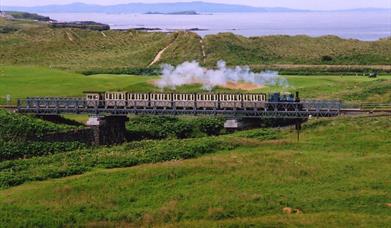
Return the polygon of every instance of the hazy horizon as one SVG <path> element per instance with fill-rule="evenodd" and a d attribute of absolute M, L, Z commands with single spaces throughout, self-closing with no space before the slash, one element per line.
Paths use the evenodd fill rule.
<path fill-rule="evenodd" d="M 322 10 L 337 10 L 361 8 L 387 8 L 391 10 L 391 0 L 347 0 L 343 1 L 337 0 L 322 1 L 304 0 L 298 0 L 294 1 L 290 0 L 233 0 L 228 2 L 225 0 L 207 0 L 202 2 L 229 4 L 233 4 L 246 5 L 258 7 L 283 7 L 295 9 Z M 31 0 L 0 0 L 1 6 L 15 6 L 24 7 L 48 5 L 54 4 L 59 5 L 74 3 L 80 3 L 104 5 L 111 5 L 131 3 L 165 3 L 188 2 L 194 2 L 190 0 L 142 0 L 144 1 L 136 0 L 60 0 L 62 1 L 54 0 L 36 0 L 32 3 Z"/>

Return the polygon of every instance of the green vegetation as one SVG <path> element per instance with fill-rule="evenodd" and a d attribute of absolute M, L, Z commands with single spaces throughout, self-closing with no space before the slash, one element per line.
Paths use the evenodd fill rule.
<path fill-rule="evenodd" d="M 16 98 L 21 98 L 37 96 L 66 96 L 68 97 L 83 96 L 83 91 L 109 91 L 114 90 L 147 91 L 154 87 L 148 83 L 155 77 L 148 77 L 121 75 L 103 75 L 85 76 L 75 73 L 70 73 L 58 70 L 35 67 L 19 67 L 15 66 L 5 67 L 0 67 L 0 97 L 3 97 L 9 94 L 13 99 L 14 104 Z M 0 103 L 5 103 L 4 98 L 0 99 Z"/>
<path fill-rule="evenodd" d="M 0 222 L 6 226 L 77 226 L 81 225 L 100 226 L 156 226 L 169 225 L 197 227 L 204 226 L 229 226 L 252 225 L 277 226 L 292 225 L 329 226 L 387 226 L 391 221 L 390 209 L 386 206 L 390 198 L 391 160 L 390 147 L 391 123 L 389 117 L 355 117 L 311 121 L 304 126 L 300 143 L 295 142 L 293 133 L 289 129 L 283 130 L 275 137 L 276 131 L 255 130 L 237 133 L 233 135 L 198 139 L 151 141 L 132 143 L 117 147 L 90 151 L 79 151 L 30 159 L 0 163 L 2 186 L 17 185 L 30 180 L 40 180 L 93 171 L 77 177 L 33 183 L 0 191 Z M 126 169 L 98 170 L 90 168 L 108 168 L 132 166 L 141 163 L 159 162 L 167 160 L 175 160 L 167 163 L 146 165 Z M 283 207 L 299 208 L 304 214 L 283 215 Z M 221 152 L 186 161 L 175 161 L 190 158 L 217 151 Z M 274 139 L 270 141 L 259 141 L 264 137 Z"/>
<path fill-rule="evenodd" d="M 384 39 L 372 42 L 368 42 L 356 40 L 347 40 L 332 36 L 313 38 L 305 36 L 277 36 L 255 37 L 248 38 L 228 33 L 207 36 L 202 39 L 194 33 L 188 32 L 180 32 L 169 34 L 157 32 L 145 32 L 128 30 L 93 31 L 70 28 L 51 28 L 45 23 L 26 21 L 12 21 L 0 18 L 0 31 L 6 31 L 0 37 L 2 48 L 0 55 L 2 60 L 1 64 L 14 65 L 33 65 L 57 68 L 80 72 L 94 73 L 113 72 L 119 73 L 140 72 L 148 71 L 148 66 L 154 59 L 158 52 L 167 47 L 161 58 L 153 67 L 156 68 L 163 63 L 178 64 L 188 60 L 196 60 L 208 67 L 214 67 L 217 61 L 223 59 L 230 65 L 251 65 L 255 69 L 278 69 L 286 73 L 300 74 L 305 73 L 344 73 L 349 72 L 359 73 L 377 70 L 381 72 L 391 72 L 391 39 Z M 294 64 L 305 64 L 298 68 Z"/>
<path fill-rule="evenodd" d="M 34 136 L 41 136 L 48 133 L 58 132 L 65 131 L 72 129 L 73 128 L 65 125 L 59 125 L 44 121 L 39 119 L 26 116 L 13 114 L 3 110 L 0 110 L 0 140 L 17 142 L 15 141 L 25 141 Z"/>
<path fill-rule="evenodd" d="M 182 139 L 187 138 L 203 137 L 213 135 L 218 135 L 224 132 L 224 119 L 220 118 L 186 118 L 166 117 L 144 116 L 133 118 L 127 123 L 127 127 L 130 140 L 155 139 L 176 138 Z"/>
<path fill-rule="evenodd" d="M 326 36 L 317 38 L 313 38 L 306 36 L 272 36 L 247 38 L 229 33 L 208 36 L 205 40 L 206 44 L 206 51 L 208 56 L 207 63 L 213 64 L 224 56 L 224 59 L 231 65 L 273 64 L 277 63 L 284 64 L 378 64 L 390 65 L 391 57 L 389 53 L 391 53 L 390 39 L 381 40 L 374 42 L 366 42 L 355 40 L 346 40 L 333 36 Z"/>
<path fill-rule="evenodd" d="M 20 29 L 18 33 L 9 33 L 0 35 L 0 41 L 2 48 L 0 55 L 1 64 L 16 65 L 32 65 L 58 68 L 62 68 L 73 71 L 84 71 L 98 69 L 107 69 L 129 67 L 146 67 L 152 61 L 154 57 L 162 48 L 170 43 L 176 36 L 175 34 L 153 33 L 130 31 L 106 31 L 102 32 L 76 29 L 56 29 L 50 28 L 45 24 L 41 24 L 30 22 L 22 23 L 21 21 L 9 22 L 0 18 L 0 26 L 11 26 Z"/>
<path fill-rule="evenodd" d="M 16 104 L 16 98 L 22 98 L 36 96 L 56 96 L 79 97 L 83 96 L 83 91 L 108 91 L 117 90 L 122 91 L 145 92 L 160 91 L 160 89 L 153 86 L 153 80 L 159 79 L 156 77 L 122 75 L 97 75 L 85 76 L 75 73 L 70 73 L 58 70 L 35 67 L 0 66 L 0 104 L 4 104 L 6 95 L 11 95 L 12 103 Z M 266 93 L 278 91 L 300 91 L 302 97 L 306 99 L 341 99 L 345 101 L 358 102 L 391 102 L 391 76 L 381 76 L 376 79 L 360 76 L 286 76 L 289 83 L 289 88 L 271 87 L 267 87 L 249 92 L 264 92 Z M 200 92 L 200 85 L 189 85 L 177 88 L 177 92 Z M 226 92 L 228 89 L 217 88 L 215 92 Z"/>
<path fill-rule="evenodd" d="M 43 156 L 51 154 L 72 151 L 79 149 L 82 149 L 86 147 L 84 144 L 76 142 L 18 142 L 4 141 L 0 140 L 0 161 L 11 160 L 15 159 L 28 158 L 38 156 Z"/>
<path fill-rule="evenodd" d="M 127 125 L 130 139 L 135 141 L 112 147 L 88 147 L 81 143 L 41 142 L 30 140 L 49 133 L 58 133 L 78 128 L 53 123 L 0 110 L 0 227 L 52 227 L 73 226 L 112 227 L 117 226 L 144 227 L 167 226 L 187 227 L 296 226 L 354 226 L 387 227 L 391 222 L 390 206 L 391 186 L 391 124 L 390 117 L 348 117 L 311 120 L 303 126 L 299 143 L 293 128 L 273 129 L 257 129 L 229 134 L 223 130 L 223 121 L 219 118 L 150 117 L 138 116 L 131 119 Z M 340 99 L 346 102 L 391 102 L 391 77 L 386 75 L 375 78 L 359 76 L 325 76 L 331 73 L 360 74 L 376 70 L 383 73 L 391 71 L 391 39 L 368 42 L 342 39 L 330 36 L 315 38 L 300 36 L 275 36 L 247 38 L 225 33 L 201 38 L 194 33 L 182 32 L 169 34 L 132 31 L 92 31 L 64 28 L 49 28 L 48 24 L 22 20 L 6 20 L 0 17 L 0 104 L 5 104 L 7 95 L 12 96 L 11 104 L 16 104 L 16 98 L 39 96 L 83 97 L 83 91 L 124 91 L 143 92 L 162 91 L 152 85 L 161 63 L 178 64 L 186 60 L 196 60 L 206 66 L 213 67 L 218 60 L 223 59 L 230 65 L 250 65 L 254 70 L 275 69 L 286 74 L 296 74 L 288 77 L 289 87 L 266 87 L 249 92 L 300 91 L 302 99 Z M 177 88 L 177 92 L 200 92 L 200 85 L 188 85 Z M 158 63 L 147 68 L 158 52 L 166 48 Z M 86 116 L 67 115 L 66 117 L 81 122 L 86 122 Z M 283 208 L 300 212 L 289 215 L 284 214 Z M 217 88 L 213 92 L 225 92 L 229 89 Z M 317 72 L 318 77 L 303 76 Z M 261 126 L 267 126 L 271 121 L 263 121 Z"/>
<path fill-rule="evenodd" d="M 74 128 L 66 125 L 59 125 L 48 122 L 32 117 L 14 114 L 0 109 L 0 161 L 15 159 L 26 158 L 64 152 L 71 151 L 78 149 L 85 148 L 87 145 L 75 142 L 37 142 L 33 140 L 38 137 L 50 133 L 66 132 Z"/>
<path fill-rule="evenodd" d="M 29 159 L 7 161 L 0 163 L 0 188 L 8 187 L 21 184 L 28 181 L 44 180 L 51 178 L 56 178 L 79 174 L 89 171 L 95 168 L 107 168 L 128 167 L 148 163 L 155 163 L 165 161 L 192 158 L 225 149 L 229 149 L 235 147 L 235 143 L 227 143 L 226 141 L 216 138 L 200 138 L 196 139 L 175 140 L 173 139 L 161 141 L 145 141 L 128 143 L 123 145 L 110 148 L 100 148 L 63 153 L 58 153 L 42 157 L 36 157 Z"/>
<path fill-rule="evenodd" d="M 106 24 L 99 23 L 91 21 L 80 21 L 76 22 L 55 22 L 50 24 L 50 27 L 55 28 L 71 28 L 86 29 L 90 30 L 101 31 L 110 30 L 110 26 Z"/>

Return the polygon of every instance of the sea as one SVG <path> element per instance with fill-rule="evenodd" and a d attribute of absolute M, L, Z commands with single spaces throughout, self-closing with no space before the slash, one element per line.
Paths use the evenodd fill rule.
<path fill-rule="evenodd" d="M 113 14 L 91 13 L 51 13 L 43 14 L 59 21 L 70 21 L 89 20 L 109 24 L 112 29 L 149 28 L 159 28 L 164 32 L 193 29 L 197 33 L 202 36 L 225 32 L 229 32 L 248 37 L 256 36 L 275 35 L 306 35 L 314 37 L 329 35 L 333 35 L 349 39 L 357 39 L 367 41 L 372 41 L 387 37 L 391 37 L 391 12 L 380 11 L 378 12 L 301 12 L 267 13 L 221 13 L 190 15 L 136 14 Z"/>

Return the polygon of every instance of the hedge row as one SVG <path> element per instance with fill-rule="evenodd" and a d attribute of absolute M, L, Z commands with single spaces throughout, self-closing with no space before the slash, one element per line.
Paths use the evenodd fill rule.
<path fill-rule="evenodd" d="M 9 141 L 24 141 L 34 136 L 38 136 L 53 132 L 59 132 L 68 130 L 73 128 L 69 126 L 55 124 L 38 119 L 23 115 L 15 114 L 4 110 L 0 110 L 0 140 Z"/>
<path fill-rule="evenodd" d="M 44 156 L 50 154 L 62 152 L 66 152 L 84 148 L 87 146 L 83 144 L 78 142 L 27 142 L 23 143 L 19 142 L 0 141 L 0 161 L 16 159 L 24 158 L 28 158 L 38 156 Z"/>
<path fill-rule="evenodd" d="M 146 163 L 153 163 L 172 160 L 195 158 L 204 154 L 212 153 L 220 150 L 233 149 L 238 145 L 215 137 L 209 137 L 203 138 L 180 140 L 173 139 L 158 141 L 148 141 L 134 142 L 111 148 L 107 148 L 80 150 L 67 153 L 54 154 L 43 157 L 36 157 L 28 159 L 7 161 L 0 162 L 0 188 L 4 188 L 21 184 L 25 182 L 70 176 L 71 175 L 80 174 L 95 168 L 111 168 L 128 167 Z"/>
<path fill-rule="evenodd" d="M 224 132 L 224 120 L 221 118 L 201 118 L 183 119 L 171 117 L 143 116 L 142 116 L 131 119 L 127 124 L 128 134 L 129 140 L 153 139 L 176 138 L 182 139 L 187 138 L 193 138 L 197 137 L 218 135 Z"/>

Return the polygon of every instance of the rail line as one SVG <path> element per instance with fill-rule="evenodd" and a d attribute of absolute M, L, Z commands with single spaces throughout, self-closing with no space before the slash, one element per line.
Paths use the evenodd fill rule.
<path fill-rule="evenodd" d="M 305 119 L 311 116 L 318 117 L 324 117 L 339 116 L 341 109 L 341 103 L 337 101 L 313 101 L 291 102 L 265 102 L 262 108 L 257 107 L 251 108 L 220 108 L 217 102 L 215 107 L 207 108 L 198 108 L 196 104 L 191 108 L 177 108 L 175 101 L 172 101 L 169 107 L 162 107 L 157 104 L 144 107 L 129 106 L 121 101 L 117 103 L 110 103 L 109 107 L 105 101 L 100 101 L 94 105 L 84 99 L 78 98 L 30 98 L 26 99 L 19 99 L 16 109 L 19 113 L 30 113 L 42 115 L 56 115 L 68 113 L 96 115 L 120 115 L 139 114 L 162 115 L 210 115 L 230 117 L 263 118 L 288 118 Z"/>

